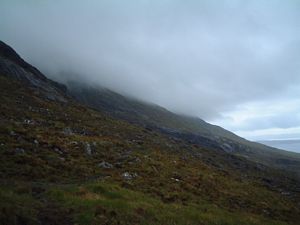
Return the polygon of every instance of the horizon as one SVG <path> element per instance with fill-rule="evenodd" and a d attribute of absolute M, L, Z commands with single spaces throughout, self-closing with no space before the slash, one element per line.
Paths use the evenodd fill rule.
<path fill-rule="evenodd" d="M 295 140 L 295 139 L 293 140 L 264 140 L 256 141 L 263 144 L 269 146 L 277 148 L 281 150 L 284 150 L 292 152 L 299 153 L 300 155 L 300 139 Z"/>

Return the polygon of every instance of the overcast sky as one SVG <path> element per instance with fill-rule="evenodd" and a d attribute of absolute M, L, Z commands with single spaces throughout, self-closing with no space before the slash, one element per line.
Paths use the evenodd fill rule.
<path fill-rule="evenodd" d="M 11 45 L 28 61 L 40 69 L 49 77 L 61 81 L 82 79 L 88 82 L 102 85 L 123 93 L 156 103 L 176 112 L 198 116 L 208 121 L 222 126 L 242 136 L 252 140 L 273 139 L 300 138 L 300 1 L 296 0 L 193 0 L 81 0 L 0 0 L 0 39 Z"/>

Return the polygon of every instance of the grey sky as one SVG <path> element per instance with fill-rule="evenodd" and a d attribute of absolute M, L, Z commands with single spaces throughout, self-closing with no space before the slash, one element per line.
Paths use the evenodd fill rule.
<path fill-rule="evenodd" d="M 204 1 L 180 0 L 134 0 L 130 1 L 104 0 L 87 0 L 83 1 L 65 0 L 56 1 L 50 0 L 0 0 L 0 39 L 11 45 L 26 59 L 52 78 L 61 81 L 69 79 L 82 79 L 92 83 L 97 83 L 123 93 L 162 105 L 176 112 L 195 115 L 222 126 L 250 139 L 285 138 L 300 138 L 300 2 L 296 0 L 208 0 Z"/>

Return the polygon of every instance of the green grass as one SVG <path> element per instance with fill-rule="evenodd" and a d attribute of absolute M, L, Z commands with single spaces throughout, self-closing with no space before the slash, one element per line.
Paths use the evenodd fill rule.
<path fill-rule="evenodd" d="M 18 83 L 0 76 L 1 103 L 0 114 L 0 225 L 39 224 L 53 225 L 84 224 L 201 224 L 205 225 L 218 224 L 263 224 L 297 224 L 300 218 L 299 195 L 294 191 L 300 186 L 298 182 L 273 169 L 257 170 L 254 164 L 242 158 L 234 157 L 212 150 L 201 148 L 182 141 L 178 142 L 158 133 L 114 119 L 105 114 L 86 108 L 72 101 L 66 104 L 46 100 L 40 95 Z M 114 165 L 113 169 L 104 169 L 97 166 L 102 160 Z M 124 172 L 136 173 L 137 177 L 129 181 L 122 178 Z M 86 155 L 85 143 L 91 143 L 93 150 L 93 155 Z M 69 127 L 75 132 L 71 135 L 64 135 L 63 129 Z M 261 179 L 271 179 L 272 185 L 266 185 Z M 24 124 L 24 119 L 34 120 L 33 124 Z M 290 192 L 291 196 L 281 195 L 282 190 Z M 16 147 L 24 149 L 24 153 L 15 152 Z M 240 169 L 235 169 L 232 164 L 242 165 Z M 195 157 L 195 153 L 200 153 L 200 157 Z M 35 144 L 33 140 L 38 140 L 39 144 Z M 133 140 L 142 140 L 141 144 Z M 83 129 L 87 134 L 82 134 Z M 12 130 L 16 135 L 11 135 Z"/>
<path fill-rule="evenodd" d="M 76 186 L 58 186 L 50 187 L 41 197 L 44 201 L 39 202 L 23 194 L 1 190 L 1 197 L 10 200 L 1 205 L 1 211 L 9 212 L 15 216 L 10 218 L 23 218 L 29 224 L 35 224 L 38 218 L 36 218 L 37 210 L 46 202 L 51 202 L 68 211 L 75 224 L 85 225 L 92 224 L 105 224 L 104 221 L 108 224 L 139 224 L 144 225 L 159 224 L 190 225 L 194 224 L 219 225 L 256 225 L 260 224 L 269 225 L 283 225 L 287 223 L 265 218 L 251 213 L 239 212 L 231 212 L 221 208 L 209 202 L 203 201 L 199 204 L 192 204 L 184 205 L 175 203 L 167 204 L 158 199 L 137 191 L 132 191 L 110 183 L 99 182 L 97 183 L 92 183 Z M 7 215 L 1 215 L 3 221 L 7 221 Z M 15 220 L 11 220 L 8 224 L 17 224 Z"/>
<path fill-rule="evenodd" d="M 1 225 L 12 224 L 12 225 L 17 224 L 38 224 L 37 219 L 37 210 L 40 205 L 40 203 L 34 199 L 27 193 L 17 193 L 9 189 L 1 188 L 0 191 L 0 223 Z"/>

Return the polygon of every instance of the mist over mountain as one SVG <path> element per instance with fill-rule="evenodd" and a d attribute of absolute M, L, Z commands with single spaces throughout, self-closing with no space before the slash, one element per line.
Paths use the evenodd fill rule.
<path fill-rule="evenodd" d="M 299 4 L 295 1 L 192 1 L 117 1 L 100 0 L 77 1 L 63 0 L 58 2 L 50 1 L 37 1 L 3 0 L 0 4 L 0 12 L 2 16 L 0 23 L 1 39 L 12 45 L 31 63 L 37 66 L 51 78 L 61 82 L 72 80 L 101 85 L 117 92 L 161 105 L 175 112 L 197 116 L 222 126 L 243 136 L 254 140 L 261 136 L 265 139 L 283 136 L 299 135 L 299 86 L 300 82 L 299 69 L 300 56 L 299 45 L 300 35 L 299 28 Z"/>
<path fill-rule="evenodd" d="M 35 67 L 23 60 L 13 48 L 0 41 L 0 183 L 0 222 L 4 224 L 21 225 L 55 224 L 66 225 L 110 224 L 130 225 L 134 223 L 143 224 L 194 224 L 271 225 L 275 224 L 296 225 L 299 220 L 299 181 L 300 154 L 274 149 L 258 143 L 250 142 L 220 127 L 210 124 L 199 118 L 175 114 L 157 105 L 147 103 L 127 97 L 106 88 L 93 87 L 82 83 L 68 83 L 68 87 L 50 79 Z"/>
<path fill-rule="evenodd" d="M 298 225 L 300 220 L 300 153 L 290 151 L 299 151 L 300 119 L 300 5 L 297 1 L 193 0 L 134 0 L 130 1 L 114 0 L 59 1 L 41 0 L 1 0 L 0 6 L 0 225 L 163 225 L 276 225 Z"/>

